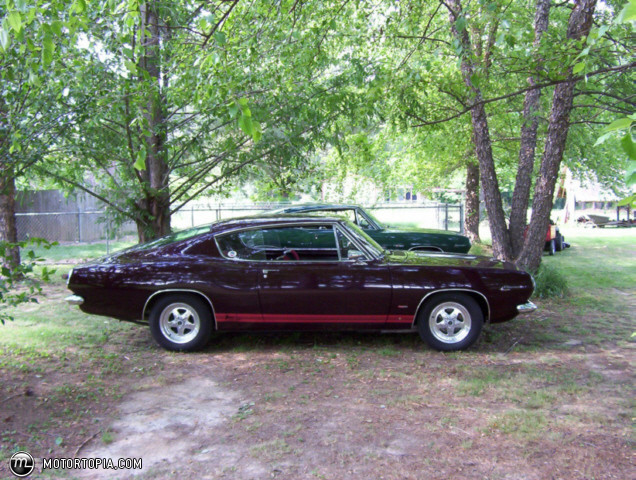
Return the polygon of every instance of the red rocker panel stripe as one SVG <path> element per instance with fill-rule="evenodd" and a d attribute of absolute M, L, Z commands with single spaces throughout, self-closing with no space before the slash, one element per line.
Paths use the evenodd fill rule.
<path fill-rule="evenodd" d="M 216 313 L 216 318 L 217 322 L 232 322 L 251 323 L 255 322 L 274 323 L 380 323 L 411 323 L 412 318 L 406 315 L 317 315 L 295 314 L 265 314 L 263 315 L 251 313 Z"/>

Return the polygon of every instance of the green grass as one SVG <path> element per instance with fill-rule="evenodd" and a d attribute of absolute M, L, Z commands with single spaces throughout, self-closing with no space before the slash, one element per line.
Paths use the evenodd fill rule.
<path fill-rule="evenodd" d="M 104 242 L 100 242 L 80 244 L 59 244 L 47 249 L 41 247 L 31 248 L 25 250 L 33 250 L 38 258 L 43 258 L 50 262 L 54 263 L 60 261 L 76 260 L 80 261 L 84 259 L 98 258 L 133 245 L 137 242 L 129 241 L 112 242 L 108 245 Z"/>
<path fill-rule="evenodd" d="M 632 228 L 622 229 L 601 229 L 561 228 L 566 240 L 572 247 L 558 253 L 551 257 L 544 254 L 543 264 L 556 267 L 566 277 L 569 288 L 576 290 L 603 289 L 617 289 L 634 288 L 636 284 L 636 229 Z"/>

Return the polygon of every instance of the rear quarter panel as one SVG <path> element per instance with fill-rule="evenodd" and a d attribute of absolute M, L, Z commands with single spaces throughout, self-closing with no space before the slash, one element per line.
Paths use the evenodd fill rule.
<path fill-rule="evenodd" d="M 159 261 L 124 265 L 101 265 L 79 268 L 74 271 L 69 287 L 74 293 L 83 297 L 85 301 L 80 308 L 87 313 L 102 315 L 124 320 L 142 320 L 142 312 L 147 301 L 155 292 L 189 290 L 202 293 L 212 302 L 215 312 L 260 313 L 258 301 L 257 283 L 255 273 L 242 264 L 208 257 L 188 256 L 175 259 L 163 259 Z"/>

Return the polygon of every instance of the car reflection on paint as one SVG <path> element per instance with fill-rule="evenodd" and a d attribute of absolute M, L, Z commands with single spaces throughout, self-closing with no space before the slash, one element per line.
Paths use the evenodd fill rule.
<path fill-rule="evenodd" d="M 66 299 L 87 313 L 112 317 L 120 320 L 147 323 L 157 343 L 170 350 L 197 350 L 207 345 L 213 331 L 385 330 L 416 330 L 432 348 L 445 351 L 465 349 L 477 340 L 484 324 L 503 322 L 536 308 L 529 300 L 534 288 L 532 276 L 510 265 L 490 258 L 456 254 L 444 254 L 385 250 L 357 226 L 341 217 L 270 215 L 224 221 L 176 233 L 73 269 L 68 278 L 68 287 L 74 293 Z"/>

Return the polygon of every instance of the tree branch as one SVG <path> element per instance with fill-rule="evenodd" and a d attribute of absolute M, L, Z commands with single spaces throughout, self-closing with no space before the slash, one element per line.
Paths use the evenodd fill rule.
<path fill-rule="evenodd" d="M 583 79 L 609 72 L 617 72 L 630 70 L 636 67 L 636 61 L 631 63 L 614 67 L 603 68 L 583 75 L 573 76 L 560 80 L 555 80 L 534 85 L 500 96 L 475 102 L 475 103 L 454 115 L 439 120 L 431 121 L 427 121 L 410 112 L 406 114 L 417 119 L 422 123 L 412 126 L 413 128 L 444 123 L 464 115 L 469 112 L 478 105 L 483 105 L 496 102 L 517 96 L 531 90 L 538 89 L 570 82 L 576 82 Z"/>

